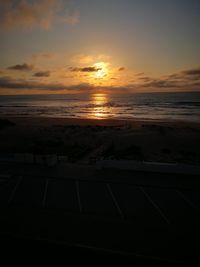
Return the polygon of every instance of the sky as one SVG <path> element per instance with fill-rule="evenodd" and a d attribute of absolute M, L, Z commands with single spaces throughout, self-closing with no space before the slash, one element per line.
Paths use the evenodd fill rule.
<path fill-rule="evenodd" d="M 28 94 L 61 93 L 105 92 L 112 93 L 118 92 L 122 93 L 131 92 L 200 91 L 200 0 L 194 0 L 78 0 L 0 0 L 0 94 Z"/>

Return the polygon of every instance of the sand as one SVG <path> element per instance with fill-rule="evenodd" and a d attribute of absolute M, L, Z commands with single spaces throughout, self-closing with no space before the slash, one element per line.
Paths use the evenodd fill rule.
<path fill-rule="evenodd" d="M 6 127 L 0 130 L 0 147 L 1 153 L 26 153 L 67 155 L 71 161 L 80 162 L 83 160 L 90 162 L 90 158 L 106 158 L 129 159 L 165 162 L 180 162 L 194 164 L 200 164 L 200 123 L 173 121 L 162 121 L 118 120 L 71 119 L 58 118 L 30 117 L 8 117 L 9 120 L 15 123 L 15 126 Z"/>
<path fill-rule="evenodd" d="M 178 128 L 189 127 L 195 129 L 200 129 L 200 122 L 198 123 L 194 122 L 170 120 L 137 120 L 139 119 L 131 120 L 107 119 L 87 119 L 67 118 L 63 118 L 41 117 L 12 117 L 8 116 L 10 117 L 4 117 L 1 119 L 7 119 L 14 122 L 18 125 L 20 125 L 25 126 L 23 125 L 31 126 L 35 125 L 40 126 L 64 125 L 80 125 L 85 126 L 90 125 L 95 126 L 93 125 L 104 126 L 126 126 L 128 125 L 134 127 L 140 127 L 143 125 L 157 125 L 173 127 Z"/>

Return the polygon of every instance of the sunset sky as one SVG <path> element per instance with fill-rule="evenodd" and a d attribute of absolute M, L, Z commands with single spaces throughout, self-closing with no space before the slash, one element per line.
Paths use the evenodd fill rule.
<path fill-rule="evenodd" d="M 0 94 L 66 93 L 105 92 L 114 93 L 164 91 L 200 91 L 200 0 L 194 0 L 70 0 L 0 0 Z"/>

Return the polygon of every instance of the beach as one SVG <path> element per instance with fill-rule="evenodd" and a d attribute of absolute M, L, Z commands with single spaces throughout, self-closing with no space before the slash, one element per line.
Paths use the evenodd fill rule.
<path fill-rule="evenodd" d="M 200 123 L 192 122 L 161 120 L 140 120 L 88 119 L 55 118 L 39 117 L 5 117 L 1 119 L 7 119 L 15 124 L 14 125 L 3 127 L 0 131 L 0 141 L 1 153 L 22 153 L 45 154 L 53 154 L 66 156 L 70 162 L 79 162 L 83 161 L 88 163 L 94 159 L 122 159 L 130 160 L 184 163 L 198 165 L 200 164 Z"/>
<path fill-rule="evenodd" d="M 107 255 L 112 255 L 115 260 L 118 255 L 124 255 L 124 260 L 129 256 L 135 263 L 135 255 L 140 255 L 139 261 L 155 259 L 164 263 L 189 263 L 189 267 L 195 262 L 199 262 L 198 252 L 199 228 L 200 191 L 199 176 L 185 171 L 190 164 L 199 169 L 200 134 L 200 124 L 176 121 L 102 120 L 25 117 L 5 117 L 0 119 L 0 157 L 15 154 L 17 161 L 1 161 L 1 175 L 0 200 L 1 208 L 0 224 L 3 231 L 1 238 L 3 247 L 16 252 L 16 244 L 20 251 L 28 248 L 28 243 L 30 239 L 30 251 L 36 251 L 40 245 L 44 249 L 48 249 L 46 244 L 52 244 L 53 251 L 60 251 L 61 246 L 69 255 L 69 247 L 75 247 L 75 254 L 77 258 L 77 245 L 87 250 L 90 256 L 94 255 L 94 251 L 99 251 L 101 257 Z M 119 169 L 124 160 L 132 165 L 143 166 L 146 168 L 134 169 Z M 165 164 L 178 162 L 181 167 L 181 173 L 169 172 L 168 167 L 177 164 Z M 114 161 L 114 168 L 98 168 L 98 162 L 107 162 Z M 55 165 L 48 164 L 47 159 L 52 156 L 58 159 Z M 24 159 L 33 155 L 34 162 L 28 162 Z M 32 248 L 33 242 L 37 242 L 36 248 Z M 156 166 L 153 171 L 148 168 L 152 166 Z M 161 171 L 160 166 L 164 167 L 165 171 Z M 55 248 L 55 244 L 59 244 L 59 248 Z"/>
<path fill-rule="evenodd" d="M 1 35 L 0 54 L 0 233 L 1 255 L 5 256 L 6 261 L 13 260 L 15 265 L 25 260 L 26 256 L 39 262 L 44 259 L 45 264 L 55 259 L 56 267 L 60 261 L 77 263 L 80 259 L 82 265 L 89 260 L 95 265 L 102 260 L 103 264 L 109 261 L 124 266 L 130 261 L 132 266 L 150 266 L 200 266 L 199 248 L 200 232 L 200 54 L 200 1 L 195 0 L 185 1 L 172 0 L 166 1 L 126 1 L 36 0 L 0 0 L 0 29 Z"/>

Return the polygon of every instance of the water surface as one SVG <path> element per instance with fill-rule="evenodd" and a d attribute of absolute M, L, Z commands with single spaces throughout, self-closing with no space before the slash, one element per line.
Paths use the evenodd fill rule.
<path fill-rule="evenodd" d="M 151 119 L 168 119 L 200 122 L 200 93 L 196 92 L 192 93 L 156 93 L 118 94 L 79 94 L 73 95 L 69 94 L 61 95 L 28 95 L 6 96 L 0 96 L 0 116 L 34 116 L 68 118 L 76 118 L 109 119 L 113 118 L 120 119 L 142 119 L 146 120 Z"/>

